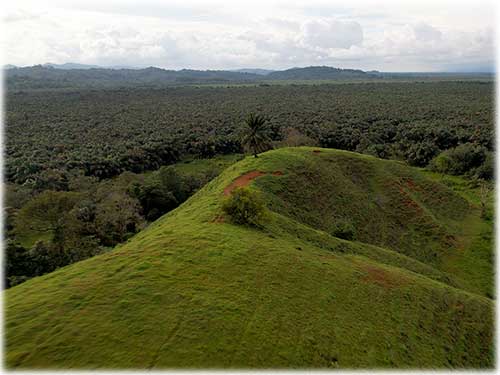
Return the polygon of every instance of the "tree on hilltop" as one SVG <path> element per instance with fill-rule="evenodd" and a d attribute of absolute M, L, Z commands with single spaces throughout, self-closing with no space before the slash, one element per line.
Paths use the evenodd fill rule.
<path fill-rule="evenodd" d="M 258 158 L 258 153 L 266 151 L 272 147 L 270 138 L 267 136 L 265 127 L 266 121 L 264 117 L 260 115 L 256 115 L 251 113 L 245 121 L 246 128 L 243 136 L 242 141 L 243 146 L 248 147 L 252 152 L 255 158 Z"/>

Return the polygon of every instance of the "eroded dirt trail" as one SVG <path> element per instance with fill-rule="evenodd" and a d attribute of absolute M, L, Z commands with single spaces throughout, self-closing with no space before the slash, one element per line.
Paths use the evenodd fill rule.
<path fill-rule="evenodd" d="M 278 176 L 283 175 L 283 172 L 279 171 L 271 172 L 256 171 L 252 171 L 240 176 L 237 178 L 229 185 L 224 189 L 224 195 L 228 195 L 235 189 L 239 187 L 243 187 L 247 186 L 250 182 L 256 178 L 270 173 L 273 175 Z"/>

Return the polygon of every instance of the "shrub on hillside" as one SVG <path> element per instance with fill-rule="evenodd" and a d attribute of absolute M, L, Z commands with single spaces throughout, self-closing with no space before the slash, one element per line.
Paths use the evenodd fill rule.
<path fill-rule="evenodd" d="M 408 163 L 413 166 L 424 167 L 435 157 L 439 150 L 432 142 L 428 141 L 424 141 L 413 144 L 411 144 L 405 154 L 405 157 Z"/>
<path fill-rule="evenodd" d="M 354 240 L 355 238 L 355 229 L 352 223 L 348 221 L 344 220 L 340 220 L 336 222 L 332 232 L 332 235 L 339 238 L 347 240 Z"/>
<path fill-rule="evenodd" d="M 231 196 L 225 200 L 222 207 L 224 212 L 230 217 L 233 223 L 244 225 L 261 226 L 263 220 L 265 216 L 265 206 L 260 194 L 256 191 L 251 190 L 247 188 L 237 188 L 231 192 Z"/>
<path fill-rule="evenodd" d="M 437 172 L 450 174 L 453 175 L 462 175 L 472 171 L 473 169 L 481 167 L 486 160 L 487 152 L 485 148 L 471 143 L 465 143 L 451 149 L 449 149 L 441 153 L 432 160 L 429 166 L 430 169 Z M 484 174 L 487 174 L 487 166 L 485 166 Z"/>
<path fill-rule="evenodd" d="M 493 180 L 494 176 L 495 167 L 494 164 L 494 156 L 492 152 L 487 152 L 484 162 L 478 167 L 474 170 L 474 176 L 480 179 L 489 180 Z"/>

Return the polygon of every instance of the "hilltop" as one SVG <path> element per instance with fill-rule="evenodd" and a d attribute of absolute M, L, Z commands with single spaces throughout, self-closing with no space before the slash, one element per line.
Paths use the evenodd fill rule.
<path fill-rule="evenodd" d="M 375 78 L 376 78 L 376 75 L 370 74 L 358 69 L 342 69 L 325 66 L 310 66 L 312 67 L 298 68 L 293 68 L 281 71 L 270 72 L 266 77 L 270 79 L 289 80 L 312 80 L 335 79 Z"/>
<path fill-rule="evenodd" d="M 360 367 L 463 368 L 493 367 L 493 326 L 491 221 L 481 218 L 477 195 L 457 178 L 447 179 L 399 163 L 345 151 L 303 147 L 272 150 L 256 158 L 248 157 L 230 167 L 181 205 L 111 252 L 63 268 L 7 290 L 5 296 L 6 365 L 10 368 L 177 368 L 182 367 L 293 368 Z M 263 229 L 234 225 L 222 212 L 221 203 L 236 184 L 260 191 L 269 211 Z M 355 236 L 349 241 L 335 236 L 335 229 L 341 221 L 354 227 Z"/>

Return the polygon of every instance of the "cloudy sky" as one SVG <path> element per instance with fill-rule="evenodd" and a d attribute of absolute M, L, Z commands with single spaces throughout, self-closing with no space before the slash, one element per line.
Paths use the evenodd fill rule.
<path fill-rule="evenodd" d="M 128 0 L 57 0 L 51 1 L 17 0 L 3 3 L 2 25 L 3 63 L 24 66 L 49 62 L 56 63 L 73 62 L 108 66 L 125 65 L 140 67 L 153 66 L 168 68 L 218 69 L 253 68 L 283 69 L 296 66 L 325 65 L 347 68 L 374 69 L 384 71 L 490 71 L 494 70 L 496 9 L 494 0 L 457 0 L 381 1 L 343 0 L 264 1 Z"/>

